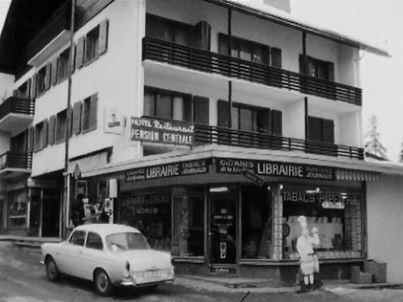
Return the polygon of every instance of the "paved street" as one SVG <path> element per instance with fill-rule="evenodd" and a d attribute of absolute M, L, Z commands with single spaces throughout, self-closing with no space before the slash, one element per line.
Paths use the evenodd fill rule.
<path fill-rule="evenodd" d="M 333 286 L 320 291 L 304 294 L 297 294 L 289 290 L 275 290 L 266 288 L 246 289 L 231 289 L 212 284 L 179 277 L 175 284 L 169 284 L 162 286 L 156 291 L 151 293 L 135 290 L 119 290 L 112 297 L 106 298 L 97 296 L 93 291 L 92 283 L 65 277 L 58 283 L 51 283 L 46 278 L 43 267 L 39 263 L 39 254 L 15 247 L 8 243 L 0 242 L 0 302 L 32 302 L 47 301 L 51 302 L 67 301 L 71 302 L 76 301 L 84 302 L 89 301 L 197 301 L 287 301 L 325 301 L 329 302 L 338 301 L 403 301 L 403 290 L 367 290 L 349 289 Z"/>

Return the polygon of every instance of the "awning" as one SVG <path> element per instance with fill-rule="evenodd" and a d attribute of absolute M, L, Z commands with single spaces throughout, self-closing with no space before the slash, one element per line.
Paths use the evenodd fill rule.
<path fill-rule="evenodd" d="M 351 170 L 345 169 L 336 169 L 336 180 L 358 181 L 379 181 L 380 179 L 381 173 L 372 172 L 368 171 Z"/>

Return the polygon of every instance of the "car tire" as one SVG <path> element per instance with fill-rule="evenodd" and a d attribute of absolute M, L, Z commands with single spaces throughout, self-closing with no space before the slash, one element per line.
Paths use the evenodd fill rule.
<path fill-rule="evenodd" d="M 99 269 L 95 272 L 94 277 L 94 281 L 93 279 L 95 289 L 98 294 L 102 296 L 107 296 L 111 294 L 113 290 L 113 285 L 107 273 L 103 270 Z"/>
<path fill-rule="evenodd" d="M 144 290 L 148 292 L 152 292 L 156 290 L 157 290 L 157 289 L 159 286 L 159 284 L 157 284 L 153 285 L 147 286 L 143 289 L 146 289 Z"/>
<path fill-rule="evenodd" d="M 57 282 L 58 281 L 60 277 L 60 273 L 58 269 L 57 265 L 52 257 L 48 257 L 45 262 L 46 268 L 46 273 L 49 280 L 53 282 Z"/>

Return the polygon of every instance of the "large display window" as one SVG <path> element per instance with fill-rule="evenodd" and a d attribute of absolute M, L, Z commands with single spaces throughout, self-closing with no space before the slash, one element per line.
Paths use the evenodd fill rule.
<path fill-rule="evenodd" d="M 297 218 L 302 215 L 307 217 L 308 227 L 310 231 L 314 226 L 319 229 L 320 243 L 314 248 L 319 258 L 323 259 L 348 258 L 361 258 L 363 253 L 362 203 L 360 191 L 349 190 L 338 188 L 323 188 L 301 187 L 290 186 L 285 185 L 281 191 L 281 195 L 283 203 L 282 228 L 283 237 L 282 242 L 282 258 L 295 260 L 299 258 L 296 248 L 296 242 L 301 230 Z"/>
<path fill-rule="evenodd" d="M 128 194 L 124 195 L 120 201 L 120 210 L 119 208 L 120 217 L 119 221 L 124 224 L 132 226 L 141 231 L 147 239 L 152 248 L 162 250 L 171 250 L 171 227 L 172 223 L 171 212 L 171 191 L 162 191 L 160 192 L 149 192 Z"/>
<path fill-rule="evenodd" d="M 27 194 L 26 190 L 17 190 L 8 193 L 8 228 L 22 228 L 26 227 L 27 220 Z"/>

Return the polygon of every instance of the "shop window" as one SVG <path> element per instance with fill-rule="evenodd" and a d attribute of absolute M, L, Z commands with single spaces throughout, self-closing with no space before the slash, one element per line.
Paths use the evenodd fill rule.
<path fill-rule="evenodd" d="M 173 191 L 173 203 L 174 226 L 172 250 L 173 255 L 185 257 L 188 256 L 204 256 L 204 192 L 203 188 L 187 188 L 177 192 Z"/>
<path fill-rule="evenodd" d="M 171 196 L 170 192 L 146 192 L 123 196 L 121 200 L 119 212 L 120 213 L 119 222 L 136 228 L 143 233 L 152 248 L 162 250 L 171 250 L 171 226 L 172 222 L 171 213 Z"/>
<path fill-rule="evenodd" d="M 64 111 L 59 112 L 56 117 L 56 126 L 55 137 L 56 143 L 61 142 L 65 140 L 65 134 L 67 123 L 67 115 L 66 110 L 62 110 Z"/>
<path fill-rule="evenodd" d="M 349 258 L 359 258 L 362 256 L 363 244 L 363 228 L 361 202 L 360 193 L 352 191 L 343 191 L 331 188 L 323 190 L 319 188 L 304 188 L 288 186 L 285 185 L 281 193 L 283 201 L 283 215 L 282 222 L 283 238 L 282 243 L 283 259 L 290 259 L 294 260 L 298 259 L 298 254 L 296 250 L 296 242 L 300 234 L 301 229 L 297 220 L 300 215 L 306 216 L 309 230 L 315 227 L 319 230 L 320 243 L 314 248 L 320 259 Z"/>
<path fill-rule="evenodd" d="M 17 191 L 13 191 L 8 193 L 8 228 L 22 228 L 26 227 L 27 219 L 26 221 L 27 215 L 27 195 L 25 190 L 19 190 Z"/>
<path fill-rule="evenodd" d="M 271 209 L 271 192 L 265 187 L 261 188 L 249 186 L 244 186 L 242 189 L 242 258 L 249 259 L 270 259 L 272 254 L 272 247 L 271 232 L 272 228 Z"/>
<path fill-rule="evenodd" d="M 61 53 L 58 59 L 57 66 L 57 81 L 61 82 L 63 80 L 67 77 L 68 73 L 69 61 L 70 48 L 67 49 Z"/>

